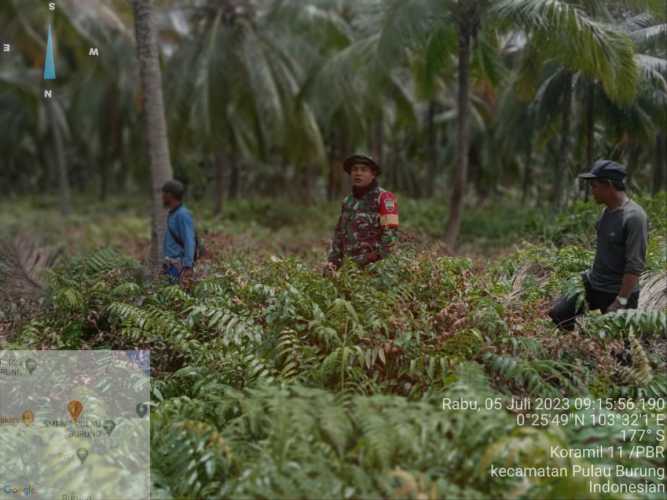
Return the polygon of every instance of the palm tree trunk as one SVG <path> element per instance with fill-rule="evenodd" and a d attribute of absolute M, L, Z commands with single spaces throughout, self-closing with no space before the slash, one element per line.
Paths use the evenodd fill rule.
<path fill-rule="evenodd" d="M 336 133 L 333 129 L 328 135 L 328 141 L 327 170 L 323 173 L 326 177 L 326 197 L 327 201 L 334 201 L 333 188 L 333 172 L 334 164 L 336 153 L 336 144 L 335 146 Z"/>
<path fill-rule="evenodd" d="M 224 202 L 224 178 L 226 159 L 223 152 L 219 152 L 214 156 L 215 174 L 215 192 L 214 213 L 217 217 L 222 214 Z"/>
<path fill-rule="evenodd" d="M 478 143 L 475 140 L 468 148 L 468 166 L 467 181 L 471 183 L 477 196 L 480 201 L 486 200 L 489 195 L 489 191 L 494 191 L 494 188 L 488 189 L 484 182 L 484 174 L 481 157 L 482 157 L 482 152 Z"/>
<path fill-rule="evenodd" d="M 532 168 L 533 154 L 533 144 L 532 131 L 531 133 L 528 142 L 525 159 L 524 169 L 523 173 L 522 192 L 522 198 L 521 202 L 522 206 L 525 206 L 527 200 L 528 192 L 530 185 L 530 176 Z"/>
<path fill-rule="evenodd" d="M 428 155 L 429 161 L 428 176 L 427 181 L 425 184 L 427 188 L 427 196 L 431 199 L 435 193 L 435 180 L 438 170 L 438 154 L 437 133 L 437 129 L 435 125 L 435 117 L 437 109 L 437 104 L 435 100 L 431 100 L 428 107 L 427 114 Z"/>
<path fill-rule="evenodd" d="M 159 276 L 162 258 L 162 243 L 166 228 L 166 213 L 161 202 L 161 189 L 164 183 L 173 176 L 170 155 L 162 89 L 162 81 L 156 31 L 151 0 L 131 0 L 134 13 L 137 50 L 144 107 L 144 124 L 148 150 L 151 175 L 152 198 L 151 245 L 150 265 L 154 277 Z"/>
<path fill-rule="evenodd" d="M 230 174 L 229 181 L 229 189 L 228 193 L 231 200 L 235 200 L 238 198 L 240 189 L 240 171 L 236 155 L 232 153 L 229 159 Z"/>
<path fill-rule="evenodd" d="M 457 159 L 452 192 L 449 203 L 449 215 L 445 235 L 445 242 L 451 249 L 455 248 L 459 235 L 463 210 L 464 195 L 466 186 L 469 155 L 470 132 L 469 127 L 470 97 L 470 80 L 471 30 L 466 26 L 459 26 L 458 57 L 458 91 L 457 106 L 458 110 L 457 123 Z"/>
<path fill-rule="evenodd" d="M 346 142 L 346 132 L 340 126 L 332 132 L 332 143 L 329 164 L 329 172 L 327 188 L 327 197 L 329 202 L 338 199 L 342 190 L 343 182 L 343 171 L 342 166 L 346 155 L 348 154 Z"/>
<path fill-rule="evenodd" d="M 105 97 L 102 109 L 104 120 L 101 130 L 100 142 L 102 153 L 100 160 L 100 199 L 103 201 L 107 199 L 111 186 L 111 180 L 113 168 L 122 148 L 122 117 L 120 116 L 118 102 L 118 89 L 115 85 L 110 88 Z"/>
<path fill-rule="evenodd" d="M 589 83 L 589 92 L 586 113 L 586 168 L 591 168 L 593 163 L 594 151 L 594 140 L 595 118 L 595 87 L 593 83 Z M 585 201 L 588 201 L 590 193 L 590 183 L 586 182 L 585 185 Z"/>
<path fill-rule="evenodd" d="M 129 152 L 131 140 L 126 142 L 125 135 L 125 130 L 121 129 L 119 132 L 119 141 L 118 145 L 119 151 L 119 168 L 116 177 L 116 185 L 119 191 L 127 191 L 130 186 L 130 154 Z"/>
<path fill-rule="evenodd" d="M 36 152 L 39 158 L 40 162 L 44 166 L 43 173 L 43 177 L 40 184 L 41 186 L 41 190 L 46 193 L 51 193 L 54 182 L 53 181 L 54 176 L 53 173 L 53 163 L 51 160 L 50 154 L 47 151 L 48 148 L 36 148 Z"/>
<path fill-rule="evenodd" d="M 100 201 L 105 202 L 108 196 L 108 192 L 110 171 L 109 159 L 106 153 L 103 153 L 100 159 Z"/>
<path fill-rule="evenodd" d="M 653 172 L 653 177 L 652 194 L 655 195 L 662 190 L 666 180 L 667 162 L 667 137 L 665 134 L 659 133 L 656 138 L 656 154 Z"/>
<path fill-rule="evenodd" d="M 378 114 L 377 120 L 374 124 L 373 145 L 373 156 L 376 161 L 381 165 L 383 164 L 384 156 L 384 115 L 381 110 Z"/>
<path fill-rule="evenodd" d="M 56 168 L 58 176 L 59 196 L 61 212 L 63 216 L 68 216 L 72 213 L 70 187 L 63 143 L 62 132 L 58 124 L 58 120 L 56 108 L 56 102 L 50 101 L 47 106 L 51 128 L 55 157 Z"/>
<path fill-rule="evenodd" d="M 641 146 L 638 144 L 633 144 L 630 148 L 628 159 L 627 173 L 627 177 L 626 181 L 629 185 L 633 179 L 639 169 L 639 164 L 641 153 Z"/>
<path fill-rule="evenodd" d="M 659 185 L 660 186 L 659 190 L 667 190 L 667 134 L 663 133 L 662 136 L 662 144 L 663 148 L 662 159 L 661 182 Z"/>
<path fill-rule="evenodd" d="M 566 84 L 566 88 L 563 100 L 563 106 L 560 145 L 557 160 L 554 166 L 554 182 L 552 196 L 552 201 L 555 208 L 560 209 L 562 204 L 563 196 L 564 180 L 567 176 L 568 171 L 567 164 L 569 151 L 571 123 L 572 95 L 572 81 L 570 76 Z"/>
<path fill-rule="evenodd" d="M 587 99 L 586 116 L 586 167 L 590 168 L 593 164 L 594 148 L 595 109 L 595 86 L 591 83 L 589 86 L 589 91 Z"/>
<path fill-rule="evenodd" d="M 313 194 L 312 190 L 313 178 L 313 173 L 315 170 L 311 165 L 305 165 L 300 175 L 301 181 L 299 188 L 299 197 L 302 201 L 305 206 L 313 206 Z"/>
<path fill-rule="evenodd" d="M 502 156 L 498 156 L 496 161 L 497 165 L 495 169 L 495 177 L 492 194 L 496 199 L 502 196 L 502 190 L 505 172 L 506 163 Z M 491 128 L 487 133 L 487 137 L 481 153 L 482 155 L 480 159 L 480 175 L 483 180 L 484 176 L 484 172 L 483 165 L 489 163 L 486 159 L 494 156 L 495 143 L 493 138 L 494 134 L 493 130 Z M 483 184 L 483 181 L 479 183 Z"/>

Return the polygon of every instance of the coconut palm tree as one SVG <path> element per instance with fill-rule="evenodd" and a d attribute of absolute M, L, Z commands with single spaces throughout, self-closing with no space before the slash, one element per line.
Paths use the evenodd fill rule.
<path fill-rule="evenodd" d="M 546 98 L 544 102 L 538 104 L 543 122 L 555 114 L 550 111 L 557 110 L 560 115 L 560 125 L 558 153 L 553 162 L 553 180 L 551 196 L 553 205 L 558 208 L 562 206 L 564 198 L 564 188 L 571 175 L 569 157 L 572 147 L 572 128 L 578 94 L 590 94 L 588 82 L 597 81 L 601 91 L 613 101 L 625 105 L 635 98 L 638 87 L 639 76 L 631 40 L 620 29 L 598 18 L 604 9 L 603 3 L 594 1 L 581 6 L 573 2 L 562 2 L 553 9 L 545 1 L 505 0 L 499 8 L 514 11 L 513 16 L 527 28 L 532 24 L 538 28 L 530 32 L 531 39 L 521 72 L 525 75 L 541 73 L 536 68 L 547 69 L 543 74 L 544 80 L 537 94 L 539 100 Z M 573 31 L 567 28 L 572 24 L 582 22 L 582 29 Z M 535 65 L 536 57 L 550 63 L 541 67 Z M 592 139 L 588 139 L 588 147 L 592 155 Z M 587 50 L 580 49 L 589 42 L 592 42 Z M 550 25 L 551 31 L 545 29 L 545 23 Z M 552 104 L 551 109 L 545 103 Z"/>
<path fill-rule="evenodd" d="M 129 150 L 132 144 L 127 138 L 134 136 L 131 132 L 137 121 L 137 110 L 135 104 L 137 92 L 137 81 L 135 66 L 128 63 L 127 53 L 134 50 L 134 35 L 131 22 L 131 10 L 128 4 L 108 0 L 96 2 L 85 9 L 76 8 L 71 0 L 66 0 L 63 14 L 76 30 L 66 30 L 60 35 L 61 43 L 66 43 L 68 52 L 76 54 L 76 64 L 70 71 L 78 76 L 67 81 L 71 101 L 68 108 L 68 116 L 71 124 L 72 142 L 75 147 L 77 159 L 81 158 L 85 164 L 98 165 L 100 199 L 104 201 L 112 188 L 112 177 L 116 168 L 120 187 L 124 187 L 129 168 Z M 96 47 L 101 50 L 100 57 L 89 57 L 88 47 Z"/>
<path fill-rule="evenodd" d="M 535 105 L 539 112 L 542 127 L 552 121 L 555 116 L 561 116 L 560 144 L 558 156 L 554 160 L 552 200 L 557 207 L 562 204 L 564 181 L 572 177 L 573 171 L 569 156 L 572 148 L 571 131 L 578 117 L 583 132 L 580 136 L 585 139 L 585 155 L 583 164 L 588 166 L 592 163 L 596 148 L 595 134 L 596 123 L 604 124 L 604 140 L 597 149 L 601 153 L 606 143 L 614 146 L 605 153 L 619 158 L 624 152 L 628 155 L 629 171 L 636 171 L 641 145 L 652 144 L 656 131 L 664 121 L 665 76 L 667 67 L 664 60 L 641 52 L 647 49 L 665 29 L 655 23 L 655 18 L 645 12 L 633 16 L 631 10 L 624 10 L 622 19 L 614 18 L 608 7 L 604 6 L 591 11 L 601 18 L 601 22 L 616 26 L 618 31 L 627 35 L 634 44 L 633 59 L 636 74 L 622 73 L 614 77 L 616 87 L 636 87 L 636 93 L 632 100 L 614 93 L 606 79 L 593 77 L 585 71 L 573 72 L 556 59 L 543 66 L 540 86 L 535 95 Z M 530 78 L 534 65 L 528 53 L 520 72 L 522 78 Z"/>
<path fill-rule="evenodd" d="M 304 35 L 314 22 L 320 23 L 320 33 L 335 29 L 336 18 L 314 5 L 307 10 L 287 2 L 266 2 L 254 4 L 228 0 L 223 2 L 200 2 L 178 8 L 192 29 L 180 34 L 180 46 L 171 58 L 168 91 L 173 106 L 171 119 L 182 124 L 186 120 L 190 127 L 181 127 L 174 143 L 176 150 L 195 149 L 205 156 L 214 151 L 216 170 L 216 212 L 222 207 L 224 169 L 230 168 L 230 195 L 235 195 L 234 185 L 238 185 L 238 164 L 241 157 L 254 157 L 256 162 L 267 163 L 278 161 L 285 167 L 292 165 L 299 169 L 323 163 L 324 157 L 324 141 L 312 110 L 301 96 L 301 89 L 316 61 L 316 53 Z"/>
<path fill-rule="evenodd" d="M 449 203 L 450 211 L 445 234 L 445 241 L 450 247 L 455 247 L 460 228 L 465 190 L 467 182 L 470 139 L 470 71 L 474 42 L 480 30 L 511 31 L 523 30 L 530 46 L 540 48 L 532 50 L 541 60 L 556 59 L 571 71 L 583 71 L 605 82 L 607 93 L 620 100 L 631 100 L 636 92 L 636 70 L 631 43 L 627 36 L 612 27 L 596 21 L 575 5 L 563 0 L 505 0 L 495 1 L 475 0 L 467 2 L 427 0 L 405 0 L 390 3 L 386 11 L 386 18 L 382 38 L 389 41 L 384 52 L 397 54 L 397 46 L 408 40 L 421 44 L 432 31 L 446 25 L 452 26 L 456 31 L 458 67 L 457 128 L 457 158 Z M 434 52 L 433 57 L 443 57 L 454 48 L 444 46 L 439 54 Z"/>
<path fill-rule="evenodd" d="M 323 134 L 329 141 L 329 169 L 327 194 L 330 200 L 338 196 L 342 182 L 342 160 L 353 150 L 365 150 L 382 162 L 388 183 L 395 187 L 400 186 L 414 194 L 417 190 L 417 165 L 407 170 L 402 159 L 408 149 L 413 150 L 419 138 L 414 132 L 419 126 L 419 106 L 412 87 L 413 75 L 409 65 L 384 64 L 385 55 L 381 55 L 389 41 L 382 39 L 383 4 L 375 1 L 355 2 L 347 0 L 340 2 L 327 2 L 335 5 L 332 11 L 341 22 L 334 23 L 337 31 L 331 30 L 326 38 L 320 37 L 320 56 L 304 86 L 302 94 L 313 110 Z M 407 136 L 411 145 L 405 145 Z"/>
<path fill-rule="evenodd" d="M 161 189 L 165 182 L 172 177 L 172 170 L 163 97 L 160 57 L 157 44 L 157 37 L 152 0 L 131 0 L 134 15 L 137 52 L 140 71 L 144 117 L 144 128 L 146 137 L 151 176 L 152 207 L 151 234 L 151 268 L 155 278 L 159 273 L 162 256 L 162 242 L 166 228 L 165 212 L 161 199 Z"/>

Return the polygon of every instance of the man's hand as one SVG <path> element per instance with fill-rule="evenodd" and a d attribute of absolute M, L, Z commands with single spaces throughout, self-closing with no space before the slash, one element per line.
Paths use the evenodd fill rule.
<path fill-rule="evenodd" d="M 192 285 L 193 273 L 193 269 L 191 268 L 183 268 L 180 277 L 181 284 L 183 288 L 189 289 Z"/>
<path fill-rule="evenodd" d="M 612 313 L 625 308 L 623 305 L 622 306 L 617 298 L 611 305 L 607 308 L 606 313 Z"/>
<path fill-rule="evenodd" d="M 331 277 L 335 275 L 337 271 L 336 267 L 332 262 L 328 262 L 324 264 L 322 272 L 325 277 Z"/>

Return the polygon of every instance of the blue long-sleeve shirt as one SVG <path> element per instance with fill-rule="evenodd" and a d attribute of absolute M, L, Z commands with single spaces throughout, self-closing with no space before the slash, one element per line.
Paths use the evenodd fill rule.
<path fill-rule="evenodd" d="M 165 234 L 163 247 L 164 255 L 170 258 L 180 260 L 182 267 L 193 267 L 195 248 L 195 230 L 192 215 L 185 206 L 181 205 L 169 212 L 167 220 L 167 230 Z M 180 244 L 174 237 L 175 234 L 180 240 Z"/>

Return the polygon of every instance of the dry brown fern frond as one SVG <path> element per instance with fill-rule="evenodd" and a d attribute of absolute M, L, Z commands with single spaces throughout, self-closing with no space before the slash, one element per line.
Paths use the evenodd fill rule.
<path fill-rule="evenodd" d="M 641 289 L 638 306 L 638 309 L 646 311 L 663 311 L 667 310 L 667 272 L 657 272 L 655 273 L 647 273 L 642 276 L 640 281 Z"/>
<path fill-rule="evenodd" d="M 44 289 L 44 271 L 52 267 L 62 255 L 62 249 L 47 248 L 38 246 L 33 239 L 25 235 L 20 235 L 11 240 L 0 241 L 0 298 L 9 301 L 25 298 L 30 299 L 41 294 Z"/>
<path fill-rule="evenodd" d="M 617 372 L 622 382 L 628 385 L 639 386 L 645 386 L 649 384 L 653 378 L 653 371 L 649 360 L 643 347 L 632 331 L 628 335 L 628 339 L 632 361 L 632 366 L 628 367 L 618 365 Z"/>
<path fill-rule="evenodd" d="M 544 267 L 537 263 L 528 263 L 519 268 L 514 275 L 512 282 L 512 290 L 506 299 L 506 302 L 512 302 L 520 299 L 525 290 L 527 281 L 529 280 L 533 280 L 539 285 L 545 283 L 548 278 L 549 272 Z"/>

